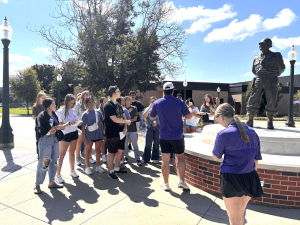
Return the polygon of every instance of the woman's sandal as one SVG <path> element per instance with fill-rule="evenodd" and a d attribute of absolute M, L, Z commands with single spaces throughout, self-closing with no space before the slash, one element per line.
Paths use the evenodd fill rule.
<path fill-rule="evenodd" d="M 53 184 L 47 187 L 50 188 L 63 188 L 63 185 L 60 185 L 55 182 L 53 182 Z"/>

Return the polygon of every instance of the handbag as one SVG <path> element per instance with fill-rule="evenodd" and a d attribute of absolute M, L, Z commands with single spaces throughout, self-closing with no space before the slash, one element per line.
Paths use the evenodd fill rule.
<path fill-rule="evenodd" d="M 56 138 L 57 136 L 58 141 L 60 141 L 64 138 L 64 134 L 61 130 L 57 130 L 55 133 Z"/>
<path fill-rule="evenodd" d="M 88 126 L 87 127 L 88 131 L 91 132 L 95 131 L 99 128 L 98 125 L 98 117 L 96 112 L 95 110 L 96 123 L 92 124 L 94 125 Z"/>

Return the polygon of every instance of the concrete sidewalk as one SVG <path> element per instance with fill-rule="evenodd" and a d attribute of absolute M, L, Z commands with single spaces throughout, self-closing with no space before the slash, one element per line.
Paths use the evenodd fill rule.
<path fill-rule="evenodd" d="M 133 151 L 130 152 L 130 160 L 127 166 L 128 174 L 120 175 L 120 181 L 111 180 L 107 177 L 108 173 L 87 175 L 83 172 L 84 167 L 76 167 L 79 178 L 71 179 L 68 156 L 65 157 L 62 173 L 65 183 L 63 189 L 53 190 L 48 189 L 48 175 L 41 187 L 44 192 L 40 195 L 35 195 L 33 191 L 37 164 L 35 149 L 34 124 L 31 118 L 21 117 L 11 117 L 11 122 L 15 137 L 15 149 L 0 150 L 0 212 L 1 224 L 58 224 L 62 223 L 77 224 L 120 224 L 124 225 L 145 224 L 181 224 L 185 225 L 194 224 L 228 224 L 228 216 L 222 199 L 193 187 L 188 192 L 177 188 L 179 180 L 174 174 L 170 175 L 170 185 L 172 189 L 170 192 L 165 192 L 159 187 L 162 180 L 160 164 L 156 165 L 149 163 L 139 168 L 134 162 Z M 300 224 L 300 217 L 299 210 L 272 208 L 249 204 L 246 211 L 245 224 L 296 224 Z M 141 151 L 144 147 L 144 138 L 140 134 L 139 145 Z M 95 167 L 93 164 L 93 173 Z M 107 169 L 106 165 L 102 166 Z"/>

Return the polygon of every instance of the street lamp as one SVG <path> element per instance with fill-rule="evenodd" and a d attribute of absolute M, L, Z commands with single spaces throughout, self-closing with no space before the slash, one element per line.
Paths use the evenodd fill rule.
<path fill-rule="evenodd" d="M 298 56 L 298 54 L 296 50 L 295 49 L 294 45 L 293 45 L 291 50 L 288 54 L 288 58 L 290 62 L 291 66 L 290 74 L 291 78 L 290 81 L 289 98 L 289 103 L 288 118 L 285 124 L 289 127 L 295 127 L 295 123 L 293 120 L 293 105 L 294 87 L 294 68 L 296 60 Z"/>
<path fill-rule="evenodd" d="M 186 78 L 183 83 L 184 89 L 184 101 L 186 101 L 186 88 L 188 84 Z"/>
<path fill-rule="evenodd" d="M 219 98 L 219 94 L 221 90 L 219 86 L 217 89 L 218 94 L 218 98 Z"/>
<path fill-rule="evenodd" d="M 58 102 L 57 100 L 58 104 L 58 110 L 60 107 L 60 86 L 62 79 L 62 77 L 59 73 L 57 77 L 58 87 Z"/>
<path fill-rule="evenodd" d="M 13 33 L 13 29 L 7 24 L 9 24 L 6 18 L 6 16 L 3 22 L 3 25 L 0 26 L 0 37 L 4 47 L 3 50 L 3 91 L 2 120 L 2 124 L 0 130 L 0 147 L 14 147 L 14 136 L 12 132 L 13 131 L 10 125 L 9 116 L 9 49 L 8 47 L 11 41 L 11 40 Z"/>

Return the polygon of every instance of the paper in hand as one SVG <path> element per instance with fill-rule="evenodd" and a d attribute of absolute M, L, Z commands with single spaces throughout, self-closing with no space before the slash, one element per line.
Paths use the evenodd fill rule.
<path fill-rule="evenodd" d="M 125 136 L 126 135 L 122 132 L 119 132 L 120 140 L 122 140 Z"/>

